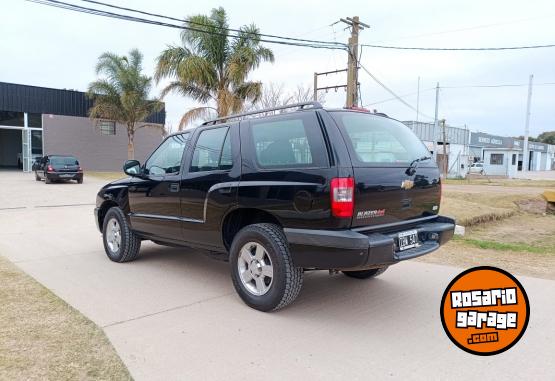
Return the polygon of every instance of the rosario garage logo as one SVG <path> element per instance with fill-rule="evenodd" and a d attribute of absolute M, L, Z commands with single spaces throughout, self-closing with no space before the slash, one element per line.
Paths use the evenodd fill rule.
<path fill-rule="evenodd" d="M 443 294 L 440 313 L 443 327 L 447 335 L 455 345 L 469 353 L 486 356 L 500 353 L 510 348 L 517 343 L 524 333 L 528 323 L 530 311 L 528 298 L 524 289 L 518 280 L 512 275 L 505 271 L 498 268 L 485 266 L 472 268 L 458 275 L 449 285 Z"/>

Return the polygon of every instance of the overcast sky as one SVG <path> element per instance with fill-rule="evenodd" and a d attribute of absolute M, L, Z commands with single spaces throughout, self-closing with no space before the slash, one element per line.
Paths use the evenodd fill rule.
<path fill-rule="evenodd" d="M 194 1 L 104 0 L 110 3 L 177 17 L 209 12 L 214 7 L 222 6 L 227 10 L 231 28 L 254 22 L 264 33 L 332 41 L 346 42 L 348 32 L 341 23 L 329 26 L 341 17 L 357 16 L 372 27 L 361 32 L 360 42 L 404 46 L 447 47 L 481 47 L 555 44 L 555 7 L 552 1 L 408 1 L 289 1 Z M 145 72 L 152 76 L 156 58 L 166 45 L 179 43 L 179 30 L 87 15 L 18 0 L 3 0 L 2 7 L 4 16 L 0 25 L 0 81 L 58 88 L 86 90 L 88 83 L 95 79 L 94 66 L 99 55 L 106 51 L 124 54 L 132 48 L 139 48 L 145 56 Z M 555 48 L 514 51 L 480 52 L 434 52 L 400 51 L 364 48 L 361 63 L 398 95 L 416 93 L 419 75 L 421 79 L 420 111 L 433 117 L 435 93 L 432 89 L 438 81 L 442 87 L 509 84 L 527 84 L 529 74 L 534 74 L 531 126 L 531 136 L 555 128 L 555 86 L 540 83 L 555 83 Z M 522 135 L 524 128 L 527 86 L 514 87 L 441 89 L 439 115 L 452 125 L 466 125 L 473 130 L 505 135 Z M 312 85 L 313 73 L 345 68 L 347 57 L 344 52 L 275 45 L 268 45 L 273 49 L 276 59 L 274 64 L 264 64 L 251 75 L 252 79 L 281 84 L 293 90 L 298 84 Z M 363 105 L 373 104 L 392 97 L 365 73 L 361 71 L 359 76 Z M 167 122 L 175 128 L 182 113 L 198 103 L 176 95 L 166 97 Z M 401 120 L 415 120 L 416 113 L 398 101 L 389 101 L 369 106 Z M 327 93 L 326 106 L 333 107 L 344 106 L 345 92 Z M 345 75 L 326 78 L 326 84 L 344 83 Z M 416 107 L 416 94 L 403 98 Z M 151 95 L 157 95 L 162 85 L 158 85 Z M 65 1 L 91 6 L 76 0 Z"/>

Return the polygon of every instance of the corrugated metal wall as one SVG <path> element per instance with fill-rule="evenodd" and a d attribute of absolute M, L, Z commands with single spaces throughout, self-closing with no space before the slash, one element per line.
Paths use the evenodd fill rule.
<path fill-rule="evenodd" d="M 84 92 L 48 88 L 16 84 L 0 82 L 0 110 L 9 111 L 73 116 L 88 117 L 88 111 L 92 105 L 92 101 L 88 98 Z M 147 120 L 150 123 L 165 124 L 165 109 L 150 116 Z"/>
<path fill-rule="evenodd" d="M 409 127 L 422 141 L 433 141 L 433 134 L 434 124 L 430 123 L 411 121 L 402 122 Z M 470 132 L 466 129 L 455 127 L 447 126 L 446 131 L 446 138 L 447 142 L 453 144 L 468 145 Z M 443 136 L 442 127 L 438 125 L 437 132 L 437 141 L 442 142 Z"/>

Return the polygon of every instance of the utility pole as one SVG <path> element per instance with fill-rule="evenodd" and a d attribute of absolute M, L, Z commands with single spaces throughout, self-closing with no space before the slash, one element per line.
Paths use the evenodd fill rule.
<path fill-rule="evenodd" d="M 335 70 L 331 71 L 318 73 L 316 71 L 314 74 L 314 84 L 313 99 L 314 101 L 318 101 L 318 91 L 319 91 L 323 90 L 327 92 L 332 89 L 336 91 L 337 93 L 337 89 L 343 88 L 346 89 L 348 85 L 344 84 L 336 85 L 322 87 L 318 87 L 318 77 L 323 75 L 327 76 L 328 75 L 333 75 L 339 73 L 346 72 L 349 70 L 347 69 L 338 69 L 340 70 Z"/>
<path fill-rule="evenodd" d="M 526 172 L 528 170 L 529 162 L 528 164 L 529 158 L 529 151 L 528 147 L 529 133 L 529 126 L 531 111 L 531 103 L 533 83 L 533 73 L 529 77 L 529 82 L 528 93 L 527 106 L 525 122 L 525 133 L 523 151 L 523 157 L 522 172 Z"/>
<path fill-rule="evenodd" d="M 443 150 L 443 151 L 442 174 L 443 172 L 444 176 L 447 176 L 448 161 L 447 156 L 447 152 L 446 148 L 447 144 L 446 133 L 446 121 L 447 120 L 443 119 L 441 120 L 442 126 L 442 132 L 443 138 L 442 136 Z"/>
<path fill-rule="evenodd" d="M 317 85 L 318 87 L 317 81 L 318 83 L 318 73 L 315 72 L 314 75 L 313 92 L 313 101 L 318 101 L 318 96 L 317 94 L 318 90 Z"/>
<path fill-rule="evenodd" d="M 418 122 L 419 118 L 419 107 L 420 89 L 420 76 L 418 76 L 417 90 L 417 94 L 416 111 L 416 122 Z"/>
<path fill-rule="evenodd" d="M 433 156 L 437 164 L 437 140 L 438 116 L 439 94 L 439 83 L 436 83 L 436 88 L 435 109 L 434 123 L 433 134 Z"/>
<path fill-rule="evenodd" d="M 340 21 L 348 25 L 351 30 L 351 36 L 348 41 L 348 61 L 347 84 L 346 107 L 358 106 L 358 67 L 359 69 L 358 60 L 358 39 L 359 31 L 364 29 L 364 27 L 369 28 L 369 25 L 360 22 L 358 15 L 351 18 L 349 16 L 345 19 L 341 18 Z"/>

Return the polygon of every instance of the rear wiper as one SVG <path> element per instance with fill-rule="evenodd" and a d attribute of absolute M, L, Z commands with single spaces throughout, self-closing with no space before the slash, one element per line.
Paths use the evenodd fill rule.
<path fill-rule="evenodd" d="M 417 167 L 419 162 L 426 160 L 431 159 L 431 156 L 423 156 L 412 161 L 409 165 L 409 166 L 405 172 L 408 176 L 411 176 L 415 174 Z"/>

